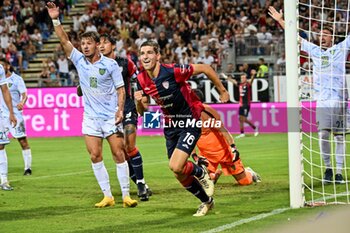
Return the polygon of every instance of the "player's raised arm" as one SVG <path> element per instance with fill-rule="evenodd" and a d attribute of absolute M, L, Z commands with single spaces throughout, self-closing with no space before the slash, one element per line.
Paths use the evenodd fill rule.
<path fill-rule="evenodd" d="M 229 96 L 228 92 L 224 86 L 223 85 L 215 71 L 214 71 L 210 65 L 204 64 L 193 64 L 193 75 L 197 75 L 198 74 L 203 73 L 213 82 L 215 86 L 218 90 L 220 94 L 220 100 L 224 103 L 228 102 L 229 100 Z"/>
<path fill-rule="evenodd" d="M 67 57 L 69 57 L 74 47 L 73 46 L 69 40 L 69 38 L 67 34 L 64 30 L 63 27 L 60 22 L 58 16 L 59 18 L 59 7 L 55 7 L 57 6 L 52 2 L 48 2 L 47 4 L 47 8 L 49 15 L 52 20 L 56 34 L 59 39 L 62 46 Z"/>
<path fill-rule="evenodd" d="M 269 10 L 268 14 L 276 21 L 280 24 L 283 29 L 285 29 L 285 22 L 283 18 L 283 13 L 282 8 L 279 12 L 272 6 L 270 6 L 268 10 Z M 298 42 L 301 43 L 301 39 L 302 39 L 299 35 L 298 37 Z"/>
<path fill-rule="evenodd" d="M 283 29 L 285 29 L 285 22 L 283 18 L 283 13 L 282 8 L 279 12 L 272 6 L 270 6 L 268 10 L 269 10 L 268 14 L 276 21 L 280 24 Z"/>

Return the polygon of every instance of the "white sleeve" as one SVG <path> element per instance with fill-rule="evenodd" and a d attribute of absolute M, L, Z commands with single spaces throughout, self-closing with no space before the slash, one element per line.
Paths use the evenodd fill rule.
<path fill-rule="evenodd" d="M 0 85 L 3 85 L 7 83 L 4 69 L 2 65 L 0 65 Z"/>
<path fill-rule="evenodd" d="M 345 48 L 350 49 L 350 35 L 349 35 L 345 38 L 344 42 Z"/>
<path fill-rule="evenodd" d="M 83 59 L 84 55 L 79 51 L 75 48 L 73 48 L 73 49 L 69 57 L 68 57 L 72 62 L 76 67 L 80 59 Z"/>
<path fill-rule="evenodd" d="M 20 77 L 18 77 L 18 90 L 21 94 L 27 92 L 27 89 L 25 85 L 24 80 Z"/>
<path fill-rule="evenodd" d="M 111 76 L 113 80 L 114 85 L 116 89 L 120 87 L 124 86 L 124 82 L 122 76 L 120 68 L 117 63 L 118 62 L 116 62 L 111 65 Z"/>
<path fill-rule="evenodd" d="M 316 45 L 302 38 L 301 41 L 301 51 L 305 51 L 306 52 L 311 56 L 320 49 L 319 46 Z"/>

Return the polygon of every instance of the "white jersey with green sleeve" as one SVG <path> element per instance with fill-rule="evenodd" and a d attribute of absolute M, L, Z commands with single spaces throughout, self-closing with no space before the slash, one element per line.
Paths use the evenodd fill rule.
<path fill-rule="evenodd" d="M 350 47 L 350 35 L 345 40 L 331 47 L 326 50 L 324 50 L 319 46 L 302 39 L 301 46 L 301 50 L 307 52 L 312 60 L 313 64 L 313 78 L 314 100 L 347 100 L 348 96 L 346 84 L 346 62 Z"/>
<path fill-rule="evenodd" d="M 6 77 L 7 84 L 11 95 L 12 101 L 13 110 L 15 114 L 22 112 L 23 111 L 18 110 L 16 106 L 20 103 L 22 94 L 28 91 L 25 85 L 24 81 L 21 76 L 18 75 L 13 72 L 10 77 Z M 9 115 L 9 111 L 5 103 L 3 98 L 2 93 L 0 93 L 1 99 L 1 108 L 5 115 Z"/>
<path fill-rule="evenodd" d="M 124 84 L 120 69 L 116 61 L 104 56 L 101 53 L 101 58 L 93 64 L 89 62 L 81 52 L 74 48 L 70 55 L 69 59 L 73 62 L 78 72 L 80 85 L 83 93 L 84 109 L 84 115 L 88 117 L 105 119 L 114 118 L 118 107 L 118 98 L 116 90 L 118 88 L 124 86 Z"/>

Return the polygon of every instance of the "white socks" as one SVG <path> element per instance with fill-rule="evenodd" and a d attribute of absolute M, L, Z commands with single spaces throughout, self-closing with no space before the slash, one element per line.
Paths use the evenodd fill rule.
<path fill-rule="evenodd" d="M 117 163 L 116 166 L 116 171 L 118 179 L 121 189 L 123 200 L 125 196 L 129 196 L 130 185 L 129 176 L 129 169 L 127 161 L 122 162 L 124 163 Z"/>
<path fill-rule="evenodd" d="M 109 177 L 108 173 L 106 169 L 103 161 L 96 163 L 92 163 L 92 168 L 93 170 L 98 183 L 104 195 L 105 196 L 112 197 L 111 189 L 110 186 Z"/>
<path fill-rule="evenodd" d="M 334 136 L 334 137 L 336 145 L 335 149 L 336 161 L 336 174 L 342 174 L 343 167 L 344 163 L 345 153 L 345 137 L 342 135 L 338 135 Z"/>
<path fill-rule="evenodd" d="M 8 182 L 7 175 L 8 177 L 8 166 L 6 150 L 4 149 L 2 150 L 0 150 L 0 172 L 1 184 Z"/>
<path fill-rule="evenodd" d="M 330 131 L 326 130 L 321 130 L 319 133 L 319 142 L 320 152 L 323 158 L 326 168 L 332 168 L 331 163 L 331 154 L 330 156 L 331 151 L 329 137 L 330 139 Z"/>
<path fill-rule="evenodd" d="M 24 163 L 24 170 L 31 169 L 32 159 L 31 150 L 29 149 L 25 149 L 27 150 L 22 150 L 22 152 Z"/>

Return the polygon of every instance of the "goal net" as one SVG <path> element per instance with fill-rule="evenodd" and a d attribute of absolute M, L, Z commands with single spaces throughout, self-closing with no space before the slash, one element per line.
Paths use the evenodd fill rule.
<path fill-rule="evenodd" d="M 285 0 L 285 2 L 294 2 L 296 9 L 296 25 L 299 42 L 297 61 L 298 69 L 298 90 L 299 106 L 298 110 L 300 123 L 299 151 L 300 157 L 295 159 L 300 161 L 301 175 L 301 190 L 302 194 L 299 198 L 303 205 L 312 206 L 335 203 L 335 204 L 350 203 L 349 181 L 350 173 L 350 136 L 346 137 L 346 133 L 350 130 L 350 124 L 347 119 L 348 111 L 348 87 L 350 83 L 349 61 L 350 38 L 348 38 L 350 17 L 349 13 L 350 5 L 350 0 L 303 0 L 295 1 Z M 291 28 L 286 18 L 286 37 Z M 289 149 L 289 162 L 294 157 Z M 287 64 L 289 59 L 287 50 Z M 289 167 L 291 174 L 293 168 Z"/>

